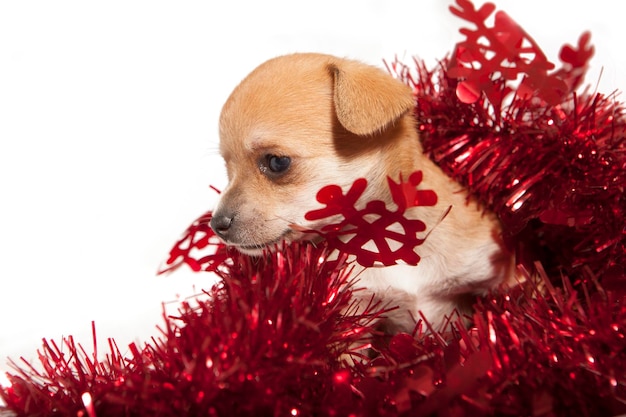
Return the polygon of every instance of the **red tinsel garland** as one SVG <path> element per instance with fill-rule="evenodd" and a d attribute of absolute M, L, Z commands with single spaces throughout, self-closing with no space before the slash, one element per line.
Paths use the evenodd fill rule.
<path fill-rule="evenodd" d="M 467 40 L 458 44 L 452 58 L 442 62 L 439 69 L 432 71 L 416 61 L 417 74 L 413 75 L 409 66 L 396 62 L 392 67 L 395 73 L 414 88 L 417 100 L 415 112 L 425 150 L 448 174 L 467 186 L 469 190 L 499 215 L 510 242 L 524 251 L 533 250 L 532 254 L 520 254 L 519 260 L 539 258 L 547 269 L 580 275 L 583 267 L 593 275 L 608 273 L 624 277 L 626 261 L 624 231 L 626 212 L 626 125 L 623 106 L 614 97 L 577 91 L 593 51 L 589 44 L 589 33 L 581 36 L 577 48 L 567 45 L 561 51 L 562 67 L 550 74 L 548 70 L 554 67 L 528 35 L 502 12 L 497 12 L 494 28 L 487 28 L 485 21 L 494 9 L 489 2 L 476 11 L 469 1 L 459 0 L 459 7 L 450 10 L 478 26 L 475 32 L 464 28 Z M 519 86 L 514 87 L 518 77 L 522 77 Z M 477 39 L 488 39 L 485 45 Z"/>
<path fill-rule="evenodd" d="M 90 355 L 70 337 L 64 341 L 65 349 L 47 341 L 39 355 L 44 370 L 40 371 L 28 366 L 8 377 L 12 385 L 2 391 L 2 398 L 20 415 L 76 416 L 85 414 L 84 393 L 88 394 L 95 411 L 89 417 L 99 416 L 262 415 L 332 415 L 331 411 L 352 405 L 350 372 L 343 366 L 353 347 L 371 332 L 368 324 L 385 311 L 374 305 L 358 316 L 353 315 L 349 270 L 344 259 L 326 261 L 327 249 L 296 244 L 258 260 L 233 252 L 229 253 L 231 262 L 222 264 L 217 273 L 224 279 L 208 293 L 208 299 L 183 304 L 176 317 L 166 317 L 162 336 L 140 347 L 131 344 L 132 357 L 123 357 L 112 340 L 105 362 Z"/>
<path fill-rule="evenodd" d="M 502 219 L 509 243 L 516 248 L 521 268 L 526 271 L 528 281 L 504 294 L 493 294 L 478 301 L 469 330 L 453 317 L 446 333 L 399 334 L 386 341 L 369 327 L 370 321 L 385 312 L 374 304 L 362 315 L 351 315 L 349 268 L 344 257 L 329 262 L 327 248 L 295 243 L 255 261 L 216 243 L 208 224 L 210 213 L 198 220 L 171 252 L 170 263 L 184 262 L 197 270 L 211 270 L 223 278 L 207 297 L 181 306 L 179 317 L 166 317 L 162 336 L 140 346 L 130 345 L 131 356 L 123 357 L 112 339 L 105 359 L 87 353 L 69 337 L 62 346 L 46 341 L 40 353 L 41 369 L 25 363 L 8 376 L 11 385 L 0 389 L 0 396 L 17 416 L 178 416 L 182 415 L 393 416 L 610 416 L 626 412 L 626 114 L 616 97 L 577 91 L 592 53 L 588 35 L 583 35 L 577 47 L 565 46 L 561 54 L 562 68 L 554 70 L 534 41 L 506 15 L 499 11 L 492 28 L 485 22 L 495 9 L 489 3 L 476 10 L 467 0 L 458 0 L 452 12 L 476 27 L 462 30 L 467 39 L 433 71 L 416 59 L 414 69 L 396 61 L 390 67 L 416 91 L 416 114 L 425 148 L 447 173 L 464 184 Z M 372 360 L 359 356 L 352 348 L 366 345 L 379 354 Z M 217 244 L 214 251 L 205 256 L 194 252 Z"/>

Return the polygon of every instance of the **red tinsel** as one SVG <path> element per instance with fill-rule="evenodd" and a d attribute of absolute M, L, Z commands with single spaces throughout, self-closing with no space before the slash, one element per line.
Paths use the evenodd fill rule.
<path fill-rule="evenodd" d="M 116 416 L 245 415 L 249 416 L 278 415 L 331 415 L 332 411 L 352 406 L 351 372 L 345 369 L 344 363 L 354 346 L 370 333 L 368 324 L 385 311 L 373 305 L 363 314 L 353 315 L 352 291 L 344 258 L 327 263 L 325 249 L 296 244 L 258 260 L 231 252 L 228 265 L 224 262 L 216 272 L 224 279 L 208 293 L 208 299 L 183 304 L 176 317 L 166 317 L 162 336 L 142 346 L 130 345 L 131 357 L 123 357 L 112 339 L 105 361 L 96 360 L 95 337 L 94 333 L 94 355 L 90 355 L 70 337 L 60 347 L 54 342 L 45 342 L 39 355 L 43 368 L 42 372 L 28 365 L 9 377 L 12 386 L 2 391 L 2 398 L 20 415 L 85 416 L 83 394 L 88 394 L 97 416 Z"/>
<path fill-rule="evenodd" d="M 461 30 L 469 38 L 457 46 L 454 55 L 433 72 L 416 61 L 417 75 L 407 66 L 397 62 L 391 67 L 403 80 L 414 88 L 417 100 L 415 111 L 425 150 L 448 174 L 467 186 L 470 191 L 499 215 L 510 243 L 525 252 L 519 255 L 520 261 L 539 259 L 553 272 L 562 271 L 578 276 L 584 268 L 596 275 L 607 273 L 623 277 L 626 260 L 624 221 L 626 214 L 626 125 L 623 106 L 612 96 L 577 91 L 594 48 L 588 46 L 589 34 L 582 34 L 577 48 L 567 45 L 561 51 L 562 67 L 551 73 L 547 71 L 555 66 L 547 62 L 543 53 L 527 34 L 501 11 L 496 16 L 494 28 L 487 28 L 485 21 L 494 8 L 487 3 L 477 11 L 469 1 L 458 0 L 459 9 L 451 7 L 452 12 L 477 25 L 477 31 Z M 462 105 L 467 92 L 476 90 L 480 93 L 471 105 Z M 522 77 L 519 87 L 515 89 L 518 75 Z M 484 38 L 488 40 L 486 46 L 478 41 Z M 514 97 L 508 102 L 504 99 L 513 93 Z"/>
<path fill-rule="evenodd" d="M 501 218 L 508 242 L 516 251 L 527 281 L 505 293 L 492 294 L 477 301 L 470 329 L 453 316 L 445 333 L 426 333 L 420 324 L 413 335 L 399 334 L 387 340 L 369 327 L 373 319 L 385 313 L 381 306 L 371 305 L 363 315 L 352 315 L 350 269 L 346 252 L 333 262 L 326 259 L 333 235 L 319 247 L 297 243 L 255 260 L 233 252 L 217 242 L 208 225 L 210 213 L 197 220 L 173 249 L 168 263 L 216 272 L 222 279 L 205 297 L 182 305 L 178 317 L 166 317 L 163 334 L 142 346 L 130 345 L 130 356 L 123 356 L 112 339 L 104 359 L 87 352 L 70 337 L 60 345 L 46 340 L 40 354 L 41 367 L 14 364 L 15 373 L 7 375 L 11 385 L 0 389 L 0 394 L 11 413 L 20 416 L 178 416 L 182 415 L 393 416 L 608 416 L 626 413 L 626 114 L 616 97 L 577 91 L 593 50 L 585 33 L 576 47 L 565 46 L 561 52 L 562 67 L 556 70 L 529 35 L 500 11 L 491 27 L 485 22 L 495 9 L 489 3 L 476 10 L 467 0 L 458 0 L 451 12 L 473 25 L 452 55 L 431 71 L 418 59 L 413 68 L 396 61 L 390 68 L 415 90 L 418 125 L 426 151 L 448 174 L 462 183 Z M 315 215 L 347 212 L 345 206 L 331 208 L 330 199 L 347 196 L 330 187 L 319 201 L 327 206 Z M 374 360 L 363 357 L 357 348 L 366 346 L 376 353 Z M 416 205 L 432 202 L 433 194 L 424 194 Z M 415 229 L 405 238 L 416 247 Z M 416 186 L 420 179 L 412 176 L 408 183 Z"/>

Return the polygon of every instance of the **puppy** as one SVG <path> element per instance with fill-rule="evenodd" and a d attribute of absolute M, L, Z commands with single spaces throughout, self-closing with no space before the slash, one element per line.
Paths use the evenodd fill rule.
<path fill-rule="evenodd" d="M 513 270 L 512 255 L 502 246 L 500 226 L 494 215 L 486 212 L 423 153 L 412 111 L 415 105 L 411 89 L 380 69 L 355 61 L 327 55 L 307 53 L 288 55 L 269 60 L 257 68 L 236 87 L 223 107 L 219 127 L 221 154 L 225 162 L 229 181 L 213 214 L 210 226 L 224 242 L 249 255 L 258 255 L 284 241 L 288 242 L 312 238 L 298 230 L 322 228 L 323 223 L 305 220 L 305 213 L 321 207 L 314 197 L 319 189 L 330 184 L 340 185 L 346 191 L 358 177 L 368 179 L 368 188 L 361 202 L 377 199 L 392 203 L 386 177 L 398 181 L 401 174 L 406 178 L 417 169 L 423 172 L 422 188 L 434 190 L 438 196 L 437 206 L 411 208 L 406 215 L 422 221 L 427 225 L 428 238 L 416 250 L 422 259 L 417 266 L 402 265 L 368 268 L 360 273 L 357 287 L 364 287 L 366 292 L 358 292 L 363 300 L 369 301 L 372 294 L 387 305 L 400 307 L 390 313 L 386 327 L 391 332 L 413 330 L 422 313 L 435 329 L 440 329 L 449 313 L 467 308 L 468 297 L 485 292 L 509 279 Z"/>

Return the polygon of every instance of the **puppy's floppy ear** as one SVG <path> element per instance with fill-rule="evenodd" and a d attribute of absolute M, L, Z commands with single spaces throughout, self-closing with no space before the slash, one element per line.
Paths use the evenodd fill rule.
<path fill-rule="evenodd" d="M 334 80 L 334 104 L 337 117 L 342 126 L 349 131 L 358 135 L 369 135 L 381 130 L 414 107 L 414 99 L 410 88 L 392 77 L 381 69 L 355 61 L 346 61 L 348 60 L 329 64 L 329 69 Z"/>

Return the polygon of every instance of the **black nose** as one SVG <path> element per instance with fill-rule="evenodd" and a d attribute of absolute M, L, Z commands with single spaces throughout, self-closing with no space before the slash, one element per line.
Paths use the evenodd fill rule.
<path fill-rule="evenodd" d="M 232 224 L 233 220 L 233 216 L 223 215 L 218 214 L 213 216 L 210 221 L 210 225 L 214 232 L 222 239 L 227 240 L 230 228 Z"/>

